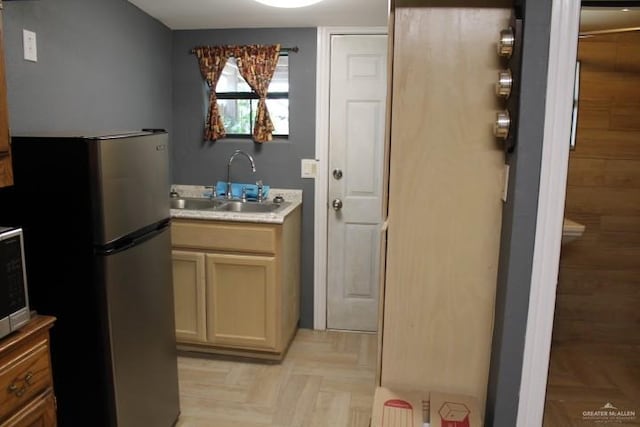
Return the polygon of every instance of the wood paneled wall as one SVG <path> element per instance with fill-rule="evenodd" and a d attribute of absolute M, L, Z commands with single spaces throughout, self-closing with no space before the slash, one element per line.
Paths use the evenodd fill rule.
<path fill-rule="evenodd" d="M 578 57 L 581 62 L 581 87 L 576 150 L 570 154 L 569 173 L 565 217 L 587 225 L 583 237 L 562 247 L 554 332 L 554 341 L 573 340 L 640 344 L 640 240 L 640 32 L 634 32 L 580 39 Z"/>

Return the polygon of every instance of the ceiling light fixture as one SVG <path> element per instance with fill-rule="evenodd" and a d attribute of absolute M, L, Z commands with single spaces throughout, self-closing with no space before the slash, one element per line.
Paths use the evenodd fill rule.
<path fill-rule="evenodd" d="M 270 6 L 274 7 L 287 8 L 295 8 L 309 6 L 318 3 L 323 0 L 254 0 L 257 2 Z"/>

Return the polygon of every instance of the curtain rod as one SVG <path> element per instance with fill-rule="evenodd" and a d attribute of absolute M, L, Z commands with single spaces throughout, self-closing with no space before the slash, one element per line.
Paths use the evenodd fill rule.
<path fill-rule="evenodd" d="M 280 48 L 280 52 L 292 52 L 297 53 L 299 50 L 298 46 L 293 46 L 295 47 L 290 47 Z M 190 54 L 194 54 L 195 52 L 195 48 L 189 51 Z"/>

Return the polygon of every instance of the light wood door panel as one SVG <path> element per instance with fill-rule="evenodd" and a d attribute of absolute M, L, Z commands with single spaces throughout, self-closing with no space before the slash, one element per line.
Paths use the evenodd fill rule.
<path fill-rule="evenodd" d="M 172 255 L 175 311 L 176 337 L 177 341 L 198 342 L 206 342 L 206 310 L 205 287 L 206 280 L 205 273 L 205 255 L 202 253 L 173 250 Z"/>
<path fill-rule="evenodd" d="M 383 386 L 430 390 L 471 395 L 479 399 L 483 408 L 487 382 L 491 349 L 501 221 L 504 154 L 490 131 L 500 104 L 492 89 L 501 65 L 495 51 L 497 33 L 508 24 L 510 10 L 495 8 L 471 8 L 428 7 L 395 9 L 395 21 L 388 231 L 381 382 Z"/>
<path fill-rule="evenodd" d="M 330 142 L 330 171 L 342 170 L 342 177 L 329 174 L 329 200 L 340 199 L 343 205 L 340 210 L 334 210 L 330 205 L 328 217 L 327 327 L 333 329 L 376 331 L 378 315 L 379 233 L 382 199 L 382 164 L 384 156 L 384 133 L 387 74 L 387 35 L 333 35 L 331 42 Z"/>
<path fill-rule="evenodd" d="M 276 346 L 276 325 L 279 324 L 276 298 L 278 290 L 276 286 L 276 257 L 227 254 L 206 254 L 207 284 L 207 301 L 210 315 L 207 321 L 208 341 L 214 344 L 274 350 Z"/>

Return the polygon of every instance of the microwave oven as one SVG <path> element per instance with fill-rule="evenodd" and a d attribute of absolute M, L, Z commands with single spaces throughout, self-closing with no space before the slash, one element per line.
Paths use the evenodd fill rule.
<path fill-rule="evenodd" d="M 21 228 L 15 228 L 0 227 L 0 338 L 1 338 L 16 330 L 28 322 L 30 318 L 24 257 L 23 236 Z"/>

